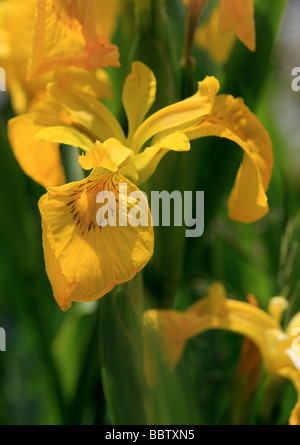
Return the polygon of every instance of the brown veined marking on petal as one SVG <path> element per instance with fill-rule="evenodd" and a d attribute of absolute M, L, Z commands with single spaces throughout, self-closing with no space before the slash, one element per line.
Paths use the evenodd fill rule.
<path fill-rule="evenodd" d="M 118 203 L 118 189 L 114 186 L 117 182 L 116 180 L 114 184 L 114 177 L 109 175 L 97 181 L 93 180 L 89 180 L 84 184 L 80 184 L 78 188 L 86 187 L 82 190 L 78 190 L 70 195 L 71 199 L 66 206 L 71 208 L 69 212 L 73 214 L 72 219 L 80 231 L 83 238 L 86 232 L 95 231 L 98 227 L 101 231 L 102 227 L 97 224 L 96 217 L 96 198 L 99 192 L 104 191 L 110 191 L 114 193 L 116 201 Z M 93 206 L 89 206 L 91 202 Z"/>

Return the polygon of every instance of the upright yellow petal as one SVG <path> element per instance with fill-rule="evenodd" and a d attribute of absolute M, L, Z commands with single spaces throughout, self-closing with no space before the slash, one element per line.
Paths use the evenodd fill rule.
<path fill-rule="evenodd" d="M 127 140 L 130 142 L 134 133 L 142 122 L 145 116 L 151 107 L 155 99 L 156 91 L 156 80 L 152 71 L 144 64 L 140 62 L 134 62 L 132 65 L 131 72 L 127 77 L 125 83 L 124 83 L 122 99 L 128 120 L 129 131 Z"/>
<path fill-rule="evenodd" d="M 221 95 L 216 98 L 214 106 L 211 114 L 201 119 L 198 123 L 194 123 L 191 127 L 184 130 L 185 134 L 191 139 L 207 136 L 215 136 L 227 138 L 237 143 L 244 151 L 243 161 L 238 172 L 234 186 L 229 199 L 229 215 L 231 219 L 246 223 L 250 223 L 259 219 L 268 212 L 268 207 L 266 193 L 271 176 L 273 165 L 273 159 L 272 144 L 267 132 L 252 112 L 245 105 L 242 99 L 236 99 L 229 95 Z"/>
<path fill-rule="evenodd" d="M 153 253 L 153 229 L 151 225 L 133 227 L 133 225 L 122 226 L 118 224 L 120 214 L 126 218 L 135 204 L 128 198 L 131 192 L 138 191 L 137 187 L 118 174 L 104 173 L 103 169 L 95 169 L 87 179 L 57 188 L 50 188 L 42 197 L 39 202 L 39 206 L 42 218 L 45 259 L 47 273 L 53 288 L 54 297 L 63 310 L 67 310 L 71 305 L 71 301 L 92 301 L 101 297 L 111 290 L 114 286 L 132 279 L 136 273 L 146 265 Z M 112 193 L 121 205 L 116 205 L 116 226 L 111 224 L 111 219 L 106 226 L 101 218 L 100 223 L 96 216 L 100 206 L 96 201 L 99 193 L 106 191 Z M 127 195 L 119 184 L 127 184 Z M 148 212 L 147 219 L 151 221 L 150 209 L 147 205 Z"/>
<path fill-rule="evenodd" d="M 58 0 L 37 0 L 37 11 L 33 49 L 28 72 L 30 77 L 41 74 L 59 67 L 63 67 L 74 66 L 92 71 L 100 67 L 113 66 L 119 66 L 119 55 L 117 47 L 111 44 L 108 38 L 101 34 L 99 31 L 96 17 L 101 9 L 102 5 L 96 0 L 85 1 L 81 0 L 70 0 L 66 1 Z"/>
<path fill-rule="evenodd" d="M 219 32 L 221 33 L 233 30 L 237 36 L 251 51 L 255 51 L 256 43 L 255 31 L 254 10 L 254 0 L 221 0 L 220 11 Z"/>

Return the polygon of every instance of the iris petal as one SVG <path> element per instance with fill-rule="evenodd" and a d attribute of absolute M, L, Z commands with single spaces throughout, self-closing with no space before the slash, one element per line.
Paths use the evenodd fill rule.
<path fill-rule="evenodd" d="M 134 205 L 129 199 L 131 191 L 138 191 L 137 187 L 123 177 L 116 174 L 108 174 L 96 168 L 86 180 L 73 183 L 57 188 L 49 188 L 46 194 L 39 200 L 39 206 L 42 218 L 45 258 L 47 273 L 53 288 L 54 295 L 56 300 L 63 310 L 67 310 L 70 306 L 72 301 L 92 301 L 101 297 L 111 290 L 114 286 L 132 279 L 136 273 L 146 265 L 153 253 L 153 229 L 151 225 L 135 227 L 131 225 L 122 226 L 118 225 L 120 212 L 125 217 Z M 96 202 L 97 194 L 103 191 L 109 191 L 114 194 L 119 201 L 127 203 L 116 207 L 116 226 L 110 225 L 100 226 L 97 221 L 98 204 Z M 126 196 L 120 188 L 120 183 L 128 185 Z M 150 211 L 148 207 L 148 220 L 151 221 Z"/>

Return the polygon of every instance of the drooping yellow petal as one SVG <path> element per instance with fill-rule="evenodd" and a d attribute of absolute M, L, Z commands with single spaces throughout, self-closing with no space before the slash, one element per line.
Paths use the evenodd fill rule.
<path fill-rule="evenodd" d="M 39 184 L 45 187 L 52 186 L 59 186 L 65 183 L 65 178 L 60 156 L 60 152 L 58 144 L 53 144 L 46 142 L 35 140 L 35 134 L 44 127 L 35 122 L 36 117 L 35 113 L 30 113 L 11 119 L 8 123 L 8 137 L 15 156 L 20 165 L 26 174 Z"/>
<path fill-rule="evenodd" d="M 254 51 L 256 46 L 255 37 L 254 5 L 254 0 L 220 0 L 220 9 L 219 32 L 222 33 L 233 30 L 237 36 L 245 45 L 249 50 Z"/>
<path fill-rule="evenodd" d="M 155 145 L 145 148 L 145 150 L 135 156 L 134 161 L 135 166 L 139 176 L 139 183 L 144 183 L 154 172 L 158 164 L 163 157 L 167 152 L 171 150 L 176 151 L 188 151 L 190 148 L 190 144 L 188 139 L 184 133 L 175 132 L 157 141 L 156 141 Z"/>
<path fill-rule="evenodd" d="M 62 104 L 72 117 L 74 121 L 82 127 L 90 136 L 94 138 L 94 141 L 98 140 L 102 142 L 112 137 L 119 140 L 124 146 L 126 139 L 124 133 L 120 125 L 112 113 L 100 102 L 96 98 L 89 94 L 81 91 L 77 91 L 73 89 L 63 89 L 55 84 L 48 85 L 48 94 L 58 103 Z"/>
<path fill-rule="evenodd" d="M 108 170 L 116 172 L 121 164 L 132 154 L 132 150 L 128 148 L 123 146 L 118 140 L 112 138 L 107 140 L 103 144 L 97 141 L 92 149 L 88 151 L 88 153 L 79 157 L 79 162 L 83 169 L 88 170 L 94 168 L 101 167 Z"/>
<path fill-rule="evenodd" d="M 63 310 L 67 310 L 70 306 L 72 301 L 94 301 L 109 292 L 114 286 L 132 279 L 135 274 L 144 267 L 149 260 L 153 252 L 153 229 L 151 225 L 133 227 L 133 225 L 119 226 L 119 215 L 129 217 L 130 210 L 136 205 L 128 198 L 131 192 L 138 191 L 137 187 L 120 175 L 103 173 L 102 169 L 96 169 L 84 180 L 57 188 L 50 188 L 44 196 L 40 199 L 39 204 L 43 225 L 43 233 L 46 268 L 56 300 Z M 96 201 L 100 192 L 110 192 L 117 200 L 116 213 L 110 208 L 111 214 L 116 216 L 116 227 L 109 218 L 107 225 L 96 216 L 100 208 Z M 150 211 L 147 204 L 147 219 L 151 221 Z M 123 189 L 124 184 L 127 185 L 127 194 Z"/>
<path fill-rule="evenodd" d="M 205 117 L 191 127 L 184 130 L 189 139 L 194 139 L 206 136 L 215 136 L 227 138 L 237 143 L 244 151 L 243 161 L 238 172 L 234 186 L 229 199 L 229 215 L 231 219 L 242 222 L 249 223 L 257 220 L 263 216 L 268 212 L 268 207 L 266 193 L 272 172 L 273 162 L 272 144 L 267 132 L 252 112 L 245 105 L 242 99 L 236 99 L 229 95 L 221 95 L 216 97 L 215 103 L 211 114 Z"/>
<path fill-rule="evenodd" d="M 243 160 L 236 177 L 235 183 L 229 198 L 228 205 L 228 211 L 229 217 L 233 220 L 246 223 L 251 223 L 260 219 L 268 213 L 269 209 L 267 197 L 264 190 L 259 170 L 252 157 L 245 153 Z"/>
<path fill-rule="evenodd" d="M 195 33 L 195 44 L 201 49 L 207 51 L 211 59 L 221 64 L 225 64 L 230 55 L 234 45 L 236 39 L 235 35 L 233 31 L 229 31 L 226 33 L 219 34 L 218 29 L 218 25 L 219 21 L 220 11 L 219 7 L 215 7 L 207 21 L 198 27 Z"/>
<path fill-rule="evenodd" d="M 178 127 L 185 125 L 210 113 L 212 109 L 216 95 L 219 89 L 219 83 L 215 77 L 206 77 L 206 79 L 198 83 L 198 92 L 189 98 L 164 108 L 153 114 L 143 122 L 135 133 L 132 140 L 131 146 L 134 152 L 138 152 L 145 142 L 155 135 L 159 133 L 168 131 L 169 133 L 177 131 Z"/>
<path fill-rule="evenodd" d="M 134 133 L 143 120 L 145 116 L 151 107 L 155 99 L 156 91 L 156 80 L 152 71 L 144 64 L 140 62 L 132 62 L 131 72 L 127 77 L 123 89 L 122 101 L 127 115 L 129 129 L 128 134 L 128 141 L 130 141 Z"/>
<path fill-rule="evenodd" d="M 100 12 L 102 4 L 96 0 L 85 1 L 83 0 L 70 0 L 66 1 L 58 0 L 37 0 L 37 13 L 33 49 L 28 72 L 30 77 L 41 74 L 59 67 L 63 67 L 74 66 L 92 71 L 100 67 L 113 66 L 119 66 L 119 55 L 117 47 L 111 44 L 108 38 L 101 34 L 97 28 L 97 16 Z"/>

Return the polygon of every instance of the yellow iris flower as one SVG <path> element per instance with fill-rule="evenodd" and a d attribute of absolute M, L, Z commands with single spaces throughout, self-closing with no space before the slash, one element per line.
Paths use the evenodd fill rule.
<path fill-rule="evenodd" d="M 271 175 L 273 161 L 271 141 L 265 129 L 240 99 L 236 99 L 229 95 L 217 95 L 220 83 L 213 77 L 208 77 L 198 84 L 198 92 L 187 99 L 164 108 L 144 119 L 155 99 L 156 89 L 156 80 L 151 70 L 140 62 L 134 62 L 124 85 L 122 98 L 128 121 L 128 136 L 124 133 L 118 122 L 108 109 L 89 93 L 77 90 L 67 83 L 51 83 L 48 87 L 48 98 L 38 111 L 31 113 L 32 124 L 40 127 L 31 129 L 28 121 L 28 130 L 31 134 L 37 130 L 36 139 L 51 143 L 63 143 L 81 148 L 86 154 L 78 159 L 81 165 L 86 170 L 94 169 L 86 180 L 59 187 L 50 187 L 39 203 L 43 224 L 45 257 L 47 271 L 54 290 L 55 297 L 63 309 L 67 309 L 73 301 L 89 301 L 101 297 L 117 284 L 128 280 L 147 263 L 153 252 L 153 227 L 105 227 L 100 231 L 95 222 L 96 208 L 96 195 L 105 187 L 119 195 L 119 183 L 126 182 L 129 190 L 137 190 L 136 185 L 144 182 L 152 175 L 161 159 L 169 150 L 186 151 L 190 148 L 189 140 L 211 135 L 228 138 L 243 147 L 244 155 L 229 201 L 229 216 L 245 223 L 260 219 L 268 210 L 266 191 Z M 24 135 L 24 115 L 9 121 L 9 135 L 12 145 Z M 27 174 L 36 174 L 36 166 L 28 164 Z M 31 146 L 28 140 L 24 153 L 30 153 Z"/>
<path fill-rule="evenodd" d="M 58 67 L 64 67 L 74 66 L 79 68 L 83 68 L 89 71 L 93 71 L 100 67 L 115 66 L 119 66 L 119 53 L 117 47 L 111 44 L 108 38 L 103 34 L 102 27 L 102 11 L 110 7 L 109 3 L 100 2 L 97 0 L 70 0 L 66 1 L 58 0 L 37 0 L 36 22 L 32 53 L 28 69 L 29 78 L 35 75 L 50 71 Z"/>
<path fill-rule="evenodd" d="M 0 4 L 0 65 L 6 70 L 7 86 L 11 94 L 13 108 L 17 114 L 23 113 L 36 104 L 45 94 L 45 86 L 53 77 L 53 71 L 58 68 L 71 66 L 94 71 L 98 68 L 110 65 L 119 66 L 117 46 L 111 45 L 107 37 L 111 36 L 114 30 L 119 4 L 118 0 L 111 0 L 109 3 L 103 0 L 82 1 L 73 0 L 66 2 L 59 0 L 38 0 L 2 0 Z"/>
<path fill-rule="evenodd" d="M 269 304 L 269 314 L 251 304 L 226 298 L 225 288 L 219 282 L 209 288 L 208 296 L 196 302 L 185 311 L 181 312 L 174 310 L 149 310 L 144 313 L 145 361 L 145 371 L 150 384 L 154 384 L 157 380 L 155 358 L 151 349 L 151 339 L 154 331 L 159 333 L 162 349 L 162 357 L 170 371 L 174 369 L 182 355 L 186 342 L 194 336 L 211 329 L 222 329 L 231 331 L 247 337 L 259 348 L 265 368 L 269 372 L 291 380 L 298 392 L 298 401 L 290 416 L 290 424 L 300 424 L 300 355 L 299 338 L 294 336 L 300 334 L 300 313 L 295 314 L 284 333 L 280 325 L 281 314 L 287 306 L 287 301 L 282 297 L 274 297 Z"/>

